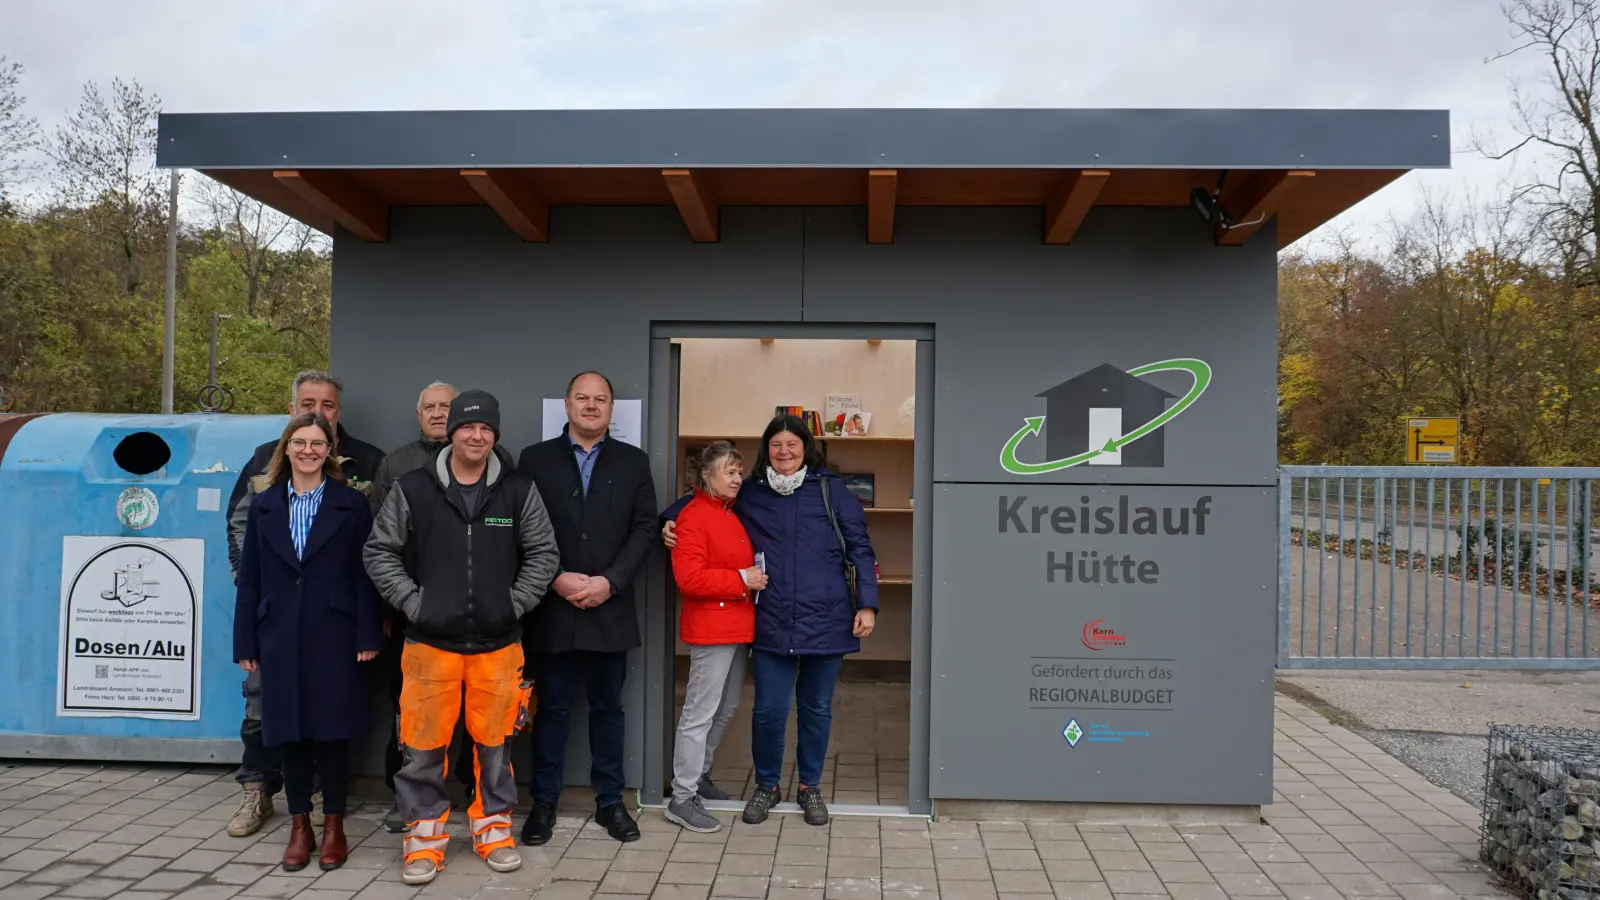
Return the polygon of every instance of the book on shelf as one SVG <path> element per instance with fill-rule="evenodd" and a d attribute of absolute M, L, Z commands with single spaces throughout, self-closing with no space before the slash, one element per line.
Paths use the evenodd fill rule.
<path fill-rule="evenodd" d="M 860 396 L 853 394 L 831 393 L 825 398 L 823 424 L 827 435 L 840 436 L 844 434 L 844 427 L 850 413 L 861 408 Z"/>
<path fill-rule="evenodd" d="M 864 507 L 872 509 L 875 505 L 875 473 L 840 473 L 839 477 L 846 488 Z"/>

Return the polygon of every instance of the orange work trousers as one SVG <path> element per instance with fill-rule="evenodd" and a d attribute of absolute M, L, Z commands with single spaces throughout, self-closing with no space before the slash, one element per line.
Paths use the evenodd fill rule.
<path fill-rule="evenodd" d="M 448 748 L 465 697 L 466 729 L 474 745 L 474 799 L 467 813 L 475 850 L 482 858 L 500 847 L 515 847 L 511 815 L 518 797 L 509 754 L 508 738 L 515 733 L 519 710 L 529 702 L 522 678 L 524 659 L 520 643 L 483 654 L 457 654 L 407 640 L 401 661 L 404 678 L 400 702 L 400 724 L 403 764 L 394 781 L 398 808 L 411 827 L 403 846 L 407 863 L 426 858 L 442 868 L 448 839 L 445 829 L 451 808 L 445 786 L 449 762 Z"/>

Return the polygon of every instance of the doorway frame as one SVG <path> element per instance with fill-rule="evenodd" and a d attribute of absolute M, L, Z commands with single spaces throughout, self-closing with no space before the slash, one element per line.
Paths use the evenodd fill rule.
<path fill-rule="evenodd" d="M 934 491 L 934 450 L 935 330 L 933 324 L 828 322 L 726 322 L 654 321 L 651 325 L 645 431 L 660 510 L 677 500 L 675 475 L 678 471 L 679 350 L 673 339 L 900 340 L 916 342 L 914 395 L 919 401 L 913 428 L 913 491 L 923 501 L 912 508 L 912 602 L 908 806 L 829 806 L 836 815 L 932 817 L 934 807 L 929 794 L 932 582 Z M 676 636 L 673 630 L 675 595 L 668 581 L 666 549 L 656 540 L 647 580 L 643 619 L 645 676 L 639 806 L 664 806 L 669 783 L 674 732 Z M 790 801 L 775 808 L 774 812 L 799 812 Z"/>

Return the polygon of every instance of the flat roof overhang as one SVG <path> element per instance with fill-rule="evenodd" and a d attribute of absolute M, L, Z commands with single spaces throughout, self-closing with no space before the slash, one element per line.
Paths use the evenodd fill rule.
<path fill-rule="evenodd" d="M 1275 216 L 1280 247 L 1295 241 L 1414 168 L 1450 168 L 1449 113 L 1439 110 L 735 109 L 731 110 L 448 111 L 161 114 L 157 165 L 194 169 L 330 234 L 336 224 L 369 241 L 386 241 L 391 206 L 489 205 L 526 241 L 549 240 L 551 205 L 676 205 L 695 241 L 717 241 L 722 205 L 849 205 L 867 208 L 866 241 L 891 242 L 896 206 L 1036 206 L 1044 209 L 1043 242 L 1066 244 L 1094 206 L 1188 207 L 1196 187 L 1214 193 L 1233 226 L 1214 228 L 1218 244 L 1239 244 Z"/>

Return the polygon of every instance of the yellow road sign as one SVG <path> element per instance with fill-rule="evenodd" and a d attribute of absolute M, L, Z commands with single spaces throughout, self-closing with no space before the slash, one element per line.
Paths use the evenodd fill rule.
<path fill-rule="evenodd" d="M 1418 417 L 1406 419 L 1407 464 L 1455 464 L 1459 462 L 1459 417 Z"/>

